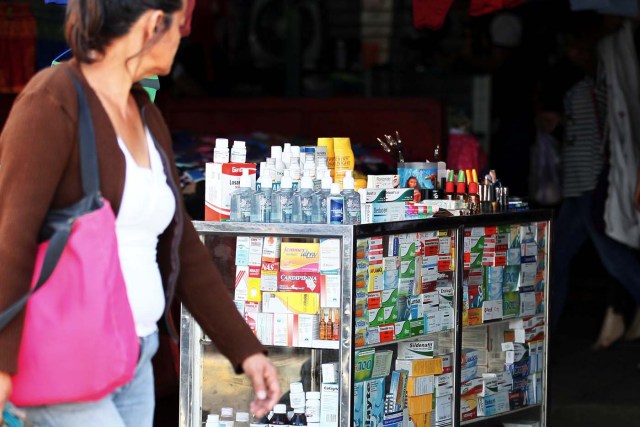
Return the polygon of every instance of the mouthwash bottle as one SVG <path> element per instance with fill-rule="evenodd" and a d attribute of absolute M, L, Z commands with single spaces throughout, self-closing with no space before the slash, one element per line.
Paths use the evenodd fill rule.
<path fill-rule="evenodd" d="M 313 214 L 313 180 L 307 175 L 302 177 L 301 188 L 294 198 L 293 214 L 294 218 L 294 222 L 308 224 L 312 224 Z"/>
<path fill-rule="evenodd" d="M 271 221 L 271 211 L 272 189 L 272 179 L 268 168 L 261 171 L 261 175 L 258 180 L 259 188 L 253 195 L 252 206 L 251 222 L 268 223 Z"/>
<path fill-rule="evenodd" d="M 327 170 L 321 181 L 321 189 L 315 192 L 313 198 L 313 213 L 314 211 L 313 223 L 322 224 L 327 224 L 327 199 L 330 193 L 331 189 L 332 179 L 328 170 Z"/>
<path fill-rule="evenodd" d="M 231 196 L 230 207 L 230 220 L 234 222 L 250 222 L 251 220 L 252 203 L 253 191 L 251 187 L 251 181 L 248 170 L 244 169 L 240 178 L 240 188 L 234 191 Z"/>
<path fill-rule="evenodd" d="M 340 185 L 337 183 L 333 183 L 331 186 L 331 190 L 330 194 L 327 199 L 327 220 L 329 224 L 343 224 L 343 209 L 344 201 L 343 197 L 340 193 Z"/>
<path fill-rule="evenodd" d="M 352 176 L 352 171 L 346 169 L 343 181 L 343 188 L 342 195 L 344 199 L 344 213 L 343 224 L 360 224 L 361 220 L 361 213 L 360 196 L 354 189 L 354 179 Z"/>
<path fill-rule="evenodd" d="M 292 187 L 292 181 L 287 169 L 285 170 L 284 175 L 281 180 L 280 190 L 273 193 L 272 204 L 271 221 L 281 223 L 293 223 L 293 203 L 294 193 Z"/>

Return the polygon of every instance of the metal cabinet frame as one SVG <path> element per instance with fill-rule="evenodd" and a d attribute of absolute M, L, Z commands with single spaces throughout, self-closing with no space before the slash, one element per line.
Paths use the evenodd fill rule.
<path fill-rule="evenodd" d="M 456 246 L 456 257 L 454 281 L 454 308 L 455 312 L 454 335 L 454 395 L 452 421 L 454 427 L 487 420 L 493 417 L 484 417 L 460 423 L 460 382 L 461 368 L 459 358 L 462 347 L 462 288 L 464 269 L 458 267 L 464 264 L 464 232 L 466 228 L 537 222 L 546 222 L 545 281 L 544 299 L 545 323 L 544 365 L 542 375 L 543 399 L 540 405 L 540 421 L 542 426 L 546 425 L 549 346 L 549 330 L 547 326 L 549 318 L 549 288 L 551 220 L 552 214 L 550 210 L 532 210 L 528 211 L 468 216 L 457 216 L 422 220 L 348 226 L 343 225 L 291 224 L 275 224 L 216 222 L 193 222 L 203 241 L 206 236 L 236 237 L 241 236 L 273 236 L 287 238 L 339 238 L 341 242 L 342 260 L 342 283 L 341 338 L 339 345 L 340 375 L 340 426 L 351 426 L 353 410 L 353 362 L 357 348 L 353 347 L 355 319 L 353 315 L 355 308 L 354 290 L 355 276 L 354 262 L 356 258 L 357 240 L 374 236 L 441 230 L 452 230 Z M 181 316 L 180 361 L 180 387 L 179 418 L 181 427 L 201 427 L 201 390 L 203 343 L 204 337 L 200 328 L 183 306 Z M 501 417 L 514 412 L 496 416 Z"/>

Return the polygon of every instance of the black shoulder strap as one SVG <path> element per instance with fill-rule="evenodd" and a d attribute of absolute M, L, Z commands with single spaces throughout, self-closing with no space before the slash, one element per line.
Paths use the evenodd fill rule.
<path fill-rule="evenodd" d="M 79 144 L 82 182 L 85 198 L 94 198 L 99 192 L 99 173 L 94 130 L 91 114 L 83 88 L 76 76 L 69 72 L 76 88 L 79 112 Z M 48 226 L 55 230 L 49 241 L 39 278 L 33 289 L 0 314 L 0 331 L 25 307 L 29 297 L 39 289 L 48 280 L 63 252 L 71 233 L 71 228 L 77 216 L 70 215 L 65 218 L 58 217 L 56 221 Z"/>

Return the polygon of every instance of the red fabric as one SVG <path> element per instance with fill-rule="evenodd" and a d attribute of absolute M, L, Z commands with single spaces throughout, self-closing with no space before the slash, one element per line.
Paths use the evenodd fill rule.
<path fill-rule="evenodd" d="M 470 8 L 469 13 L 470 16 L 479 16 L 492 13 L 505 8 L 513 8 L 522 4 L 526 2 L 526 0 L 471 0 Z"/>
<path fill-rule="evenodd" d="M 35 54 L 36 22 L 28 3 L 12 3 L 6 4 L 0 4 L 0 93 L 17 93 L 21 91 L 35 72 Z"/>
<path fill-rule="evenodd" d="M 417 28 L 426 28 L 434 30 L 440 29 L 453 2 L 453 0 L 413 0 L 413 10 L 414 26 Z"/>
<path fill-rule="evenodd" d="M 480 172 L 485 169 L 487 165 L 487 158 L 476 137 L 471 134 L 450 134 L 449 138 L 446 163 L 448 168 L 455 170 L 475 169 Z"/>

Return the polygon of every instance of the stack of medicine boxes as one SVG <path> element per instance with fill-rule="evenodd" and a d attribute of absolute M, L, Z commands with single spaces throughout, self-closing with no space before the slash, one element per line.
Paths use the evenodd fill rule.
<path fill-rule="evenodd" d="M 302 347 L 312 347 L 319 344 L 319 321 L 318 314 L 322 308 L 340 308 L 340 300 L 341 244 L 339 239 L 321 239 L 319 243 L 282 242 L 278 237 L 237 237 L 235 262 L 236 266 L 235 301 L 239 310 L 260 341 L 266 345 Z"/>

